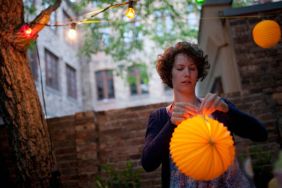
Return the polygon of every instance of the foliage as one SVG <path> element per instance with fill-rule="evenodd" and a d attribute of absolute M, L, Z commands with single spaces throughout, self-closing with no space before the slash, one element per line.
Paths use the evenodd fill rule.
<path fill-rule="evenodd" d="M 131 85 L 136 83 L 136 75 L 134 75 L 134 72 L 137 71 L 139 72 L 141 80 L 142 80 L 144 84 L 148 84 L 149 80 L 149 77 L 147 71 L 147 65 L 145 64 L 135 64 L 133 65 L 129 67 L 128 66 L 128 71 L 127 80 L 130 86 Z"/>
<path fill-rule="evenodd" d="M 158 47 L 162 48 L 178 40 L 182 40 L 197 39 L 197 28 L 190 27 L 188 17 L 189 13 L 198 13 L 200 8 L 193 0 L 177 0 L 172 2 L 167 0 L 158 0 L 154 1 L 149 0 L 139 1 L 135 2 L 136 18 L 132 20 L 125 18 L 124 13 L 128 7 L 124 6 L 117 8 L 108 10 L 95 18 L 101 22 L 90 25 L 86 28 L 86 32 L 88 35 L 85 39 L 84 46 L 80 52 L 88 56 L 99 51 L 103 51 L 113 56 L 115 60 L 126 60 L 130 59 L 130 55 L 137 51 L 143 50 L 144 46 L 144 41 L 148 39 L 155 42 Z M 100 1 L 94 1 L 94 10 L 97 9 L 106 7 L 112 3 L 120 3 L 126 1 L 110 1 L 102 0 Z M 78 4 L 75 5 L 77 11 L 87 4 L 88 0 L 83 0 Z M 89 48 L 91 43 L 92 48 Z"/>
<path fill-rule="evenodd" d="M 278 158 L 275 163 L 274 166 L 274 171 L 277 172 L 281 172 L 282 170 L 282 151 L 280 151 L 279 154 Z"/>
<path fill-rule="evenodd" d="M 28 16 L 32 16 L 33 14 L 33 17 L 36 13 L 37 9 L 36 1 L 34 0 L 23 0 L 24 5 L 24 9 L 26 18 L 28 18 Z M 53 3 L 57 0 L 42 0 L 41 2 L 41 6 L 46 8 L 48 6 L 52 4 L 55 4 Z"/>
<path fill-rule="evenodd" d="M 106 174 L 103 176 L 98 176 L 96 179 L 96 187 L 99 188 L 139 188 L 140 186 L 140 171 L 134 169 L 132 163 L 128 162 L 125 170 L 117 170 L 113 169 L 113 167 L 109 165 L 104 165 L 101 167 L 102 173 Z"/>
<path fill-rule="evenodd" d="M 265 166 L 271 165 L 272 158 L 272 154 L 269 152 L 265 151 L 262 147 L 258 145 L 259 146 L 254 146 L 250 148 L 250 151 L 253 164 L 252 163 L 254 171 L 259 173 L 259 172 L 263 171 Z"/>
<path fill-rule="evenodd" d="M 135 0 L 134 6 L 136 11 L 136 18 L 132 20 L 127 19 L 124 14 L 127 8 L 127 5 L 110 9 L 90 19 L 96 23 L 89 24 L 85 24 L 84 31 L 85 33 L 84 44 L 80 51 L 80 55 L 89 57 L 94 53 L 101 51 L 103 51 L 112 56 L 116 61 L 125 60 L 131 60 L 130 54 L 143 50 L 145 41 L 148 40 L 155 42 L 159 48 L 163 48 L 179 40 L 196 40 L 197 36 L 197 28 L 189 26 L 192 18 L 188 19 L 188 15 L 192 13 L 199 14 L 200 6 L 193 0 L 176 0 L 172 1 L 164 0 Z M 123 3 L 129 0 L 98 0 L 81 0 L 76 3 L 70 3 L 73 5 L 73 9 L 79 13 L 81 13 L 85 7 L 90 5 L 92 10 L 99 10 L 113 4 Z M 36 12 L 34 0 L 25 0 L 26 14 L 33 14 Z M 52 1 L 43 0 L 42 3 L 44 6 Z"/>
<path fill-rule="evenodd" d="M 236 8 L 241 7 L 249 6 L 254 4 L 256 1 L 257 0 L 234 0 L 232 4 L 232 7 Z"/>

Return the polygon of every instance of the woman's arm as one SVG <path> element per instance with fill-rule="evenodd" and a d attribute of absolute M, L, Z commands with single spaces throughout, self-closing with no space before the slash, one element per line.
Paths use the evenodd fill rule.
<path fill-rule="evenodd" d="M 223 98 L 224 102 L 228 105 L 228 112 L 223 112 L 215 111 L 213 114 L 218 120 L 226 125 L 230 131 L 241 137 L 250 139 L 253 141 L 265 141 L 267 138 L 267 131 L 263 124 L 255 118 L 245 113 L 240 111 L 236 108 L 234 104 Z"/>
<path fill-rule="evenodd" d="M 164 117 L 159 117 L 161 116 L 160 111 L 155 111 L 157 112 L 151 113 L 151 114 L 148 121 L 148 127 L 146 133 L 144 149 L 143 150 L 141 162 L 144 169 L 149 172 L 154 170 L 158 168 L 162 161 L 162 157 L 166 157 L 169 147 L 170 138 L 171 138 L 174 129 L 174 125 L 172 125 L 168 117 L 166 121 L 165 120 L 161 120 L 161 118 L 166 118 Z"/>

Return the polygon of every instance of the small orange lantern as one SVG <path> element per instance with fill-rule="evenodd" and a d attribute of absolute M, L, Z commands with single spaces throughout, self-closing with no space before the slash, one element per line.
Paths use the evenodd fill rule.
<path fill-rule="evenodd" d="M 207 116 L 198 115 L 186 120 L 179 124 L 175 130 L 171 139 L 170 144 L 170 153 L 173 161 L 180 171 L 187 176 L 191 177 L 196 180 L 211 180 L 219 176 L 225 172 L 229 166 L 233 163 L 234 159 L 235 152 L 234 143 L 232 137 L 226 127 L 221 123 Z"/>
<path fill-rule="evenodd" d="M 280 27 L 278 23 L 272 20 L 263 20 L 255 25 L 255 26 L 252 33 L 253 34 L 253 38 L 256 44 L 261 47 L 264 48 L 269 48 L 273 47 L 280 41 L 281 35 L 281 31 Z"/>

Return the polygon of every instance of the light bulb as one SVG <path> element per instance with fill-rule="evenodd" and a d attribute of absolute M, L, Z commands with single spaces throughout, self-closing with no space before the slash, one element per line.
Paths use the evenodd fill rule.
<path fill-rule="evenodd" d="M 133 19 L 135 16 L 135 11 L 133 7 L 134 1 L 129 1 L 128 6 L 128 8 L 125 14 L 129 19 Z"/>
<path fill-rule="evenodd" d="M 72 27 L 68 30 L 67 35 L 70 40 L 76 40 L 77 36 L 76 23 L 71 23 L 70 27 Z"/>
<path fill-rule="evenodd" d="M 128 18 L 133 19 L 135 16 L 135 12 L 134 8 L 129 7 L 126 12 L 125 14 Z"/>
<path fill-rule="evenodd" d="M 26 24 L 24 25 L 20 28 L 20 30 L 25 38 L 32 38 L 32 29 L 29 27 L 30 26 Z"/>
<path fill-rule="evenodd" d="M 77 38 L 77 31 L 74 29 L 69 29 L 69 30 L 67 34 L 69 39 L 74 40 Z"/>

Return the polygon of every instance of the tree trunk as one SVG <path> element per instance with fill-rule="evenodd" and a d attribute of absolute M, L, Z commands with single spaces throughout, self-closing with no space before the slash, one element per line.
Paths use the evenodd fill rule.
<path fill-rule="evenodd" d="M 0 59 L 0 113 L 9 131 L 9 140 L 14 152 L 15 159 L 15 163 L 17 170 L 16 179 L 17 177 L 17 187 L 27 187 L 29 188 L 48 187 L 51 176 L 51 172 L 54 168 L 55 162 L 52 152 L 51 143 L 47 126 L 40 103 L 30 68 L 28 64 L 26 53 L 27 49 L 18 47 L 9 40 L 6 40 L 17 32 L 19 28 L 23 23 L 23 0 L 0 0 Z"/>

